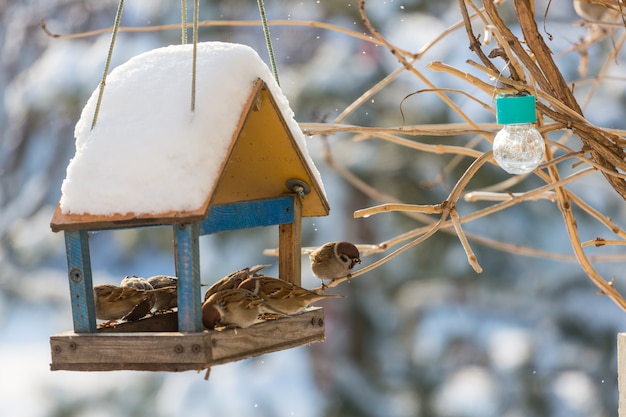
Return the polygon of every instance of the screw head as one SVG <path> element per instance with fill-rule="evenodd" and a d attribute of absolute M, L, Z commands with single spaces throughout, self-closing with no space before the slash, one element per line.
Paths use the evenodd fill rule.
<path fill-rule="evenodd" d="M 69 274 L 69 278 L 72 282 L 77 283 L 79 283 L 83 281 L 83 275 L 81 269 L 77 267 L 75 267 L 70 269 Z"/>

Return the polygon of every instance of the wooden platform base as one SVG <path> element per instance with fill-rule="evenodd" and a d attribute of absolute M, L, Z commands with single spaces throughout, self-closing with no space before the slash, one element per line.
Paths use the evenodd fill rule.
<path fill-rule="evenodd" d="M 153 371 L 169 371 L 174 372 L 206 369 L 212 366 L 236 361 L 267 353 L 325 340 L 323 308 L 316 308 L 295 316 L 264 322 L 245 329 L 227 329 L 220 331 L 205 331 L 198 333 L 187 333 L 158 331 L 136 332 L 101 332 L 94 334 L 82 334 L 67 332 L 50 337 L 52 361 L 50 370 L 93 371 L 130 370 Z"/>

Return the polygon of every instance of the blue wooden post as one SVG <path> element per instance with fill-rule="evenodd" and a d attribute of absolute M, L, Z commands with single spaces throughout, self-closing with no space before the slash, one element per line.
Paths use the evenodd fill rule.
<path fill-rule="evenodd" d="M 68 268 L 68 275 L 70 287 L 71 302 L 74 330 L 77 333 L 96 333 L 96 323 L 91 266 L 87 231 L 83 230 L 76 231 L 65 231 L 65 236 L 66 252 Z"/>
<path fill-rule="evenodd" d="M 173 224 L 174 233 L 175 261 L 176 273 L 178 277 L 178 330 L 181 332 L 199 332 L 203 331 L 201 312 L 201 288 L 199 254 L 199 232 L 200 228 L 198 222 L 184 225 Z"/>

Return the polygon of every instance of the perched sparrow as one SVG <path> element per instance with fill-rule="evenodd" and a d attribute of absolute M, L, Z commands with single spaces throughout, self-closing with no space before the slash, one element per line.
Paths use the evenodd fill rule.
<path fill-rule="evenodd" d="M 173 276 L 157 275 L 158 276 L 153 276 L 146 279 L 146 280 L 154 289 L 172 286 L 178 286 L 178 278 Z"/>
<path fill-rule="evenodd" d="M 143 290 L 131 287 L 120 287 L 109 284 L 105 284 L 93 287 L 95 300 L 96 318 L 103 320 L 117 320 L 123 318 L 130 321 L 139 319 L 149 313 L 154 305 L 155 299 L 154 290 Z"/>
<path fill-rule="evenodd" d="M 340 242 L 331 242 L 327 243 L 310 253 L 311 267 L 313 274 L 322 280 L 326 279 L 331 280 L 345 276 L 349 276 L 350 272 L 356 263 L 361 263 L 359 252 L 356 246 L 349 242 L 342 241 Z"/>
<path fill-rule="evenodd" d="M 135 276 L 127 276 L 121 281 L 120 286 L 123 287 L 131 287 L 136 289 L 143 290 L 153 289 L 153 286 L 146 279 Z"/>
<path fill-rule="evenodd" d="M 280 279 L 264 276 L 245 279 L 238 288 L 247 289 L 263 299 L 273 308 L 287 314 L 295 314 L 304 310 L 311 304 L 325 298 L 330 298 L 343 297 L 343 295 L 333 294 L 321 294 L 308 290 L 297 285 Z"/>
<path fill-rule="evenodd" d="M 156 297 L 154 308 L 156 311 L 163 310 L 168 310 L 177 307 L 178 296 L 177 295 L 178 278 L 172 276 L 158 275 L 146 279 L 149 284 L 155 289 L 166 288 L 174 288 L 170 291 L 161 291 L 155 293 Z"/>
<path fill-rule="evenodd" d="M 155 304 L 157 298 L 164 294 L 176 294 L 176 287 L 165 287 L 157 289 L 151 289 L 143 290 L 131 287 L 120 287 L 109 284 L 99 285 L 94 287 L 94 292 L 96 315 L 96 319 L 107 320 L 115 320 L 122 319 L 130 321 L 137 320 L 143 317 L 151 311 Z"/>
<path fill-rule="evenodd" d="M 247 278 L 255 276 L 259 271 L 271 265 L 255 265 L 257 266 L 247 267 L 231 273 L 228 275 L 222 278 L 208 288 L 205 294 L 204 300 L 206 301 L 212 294 L 222 290 L 238 288 L 236 287 Z"/>
<path fill-rule="evenodd" d="M 252 292 L 245 289 L 236 288 L 230 289 L 222 290 L 210 295 L 208 299 L 202 304 L 202 317 L 204 328 L 213 329 L 217 327 L 234 327 L 247 328 L 254 324 L 265 321 L 258 316 L 267 313 L 282 316 L 286 315 L 280 311 L 276 310 L 271 307 L 261 298 Z"/>

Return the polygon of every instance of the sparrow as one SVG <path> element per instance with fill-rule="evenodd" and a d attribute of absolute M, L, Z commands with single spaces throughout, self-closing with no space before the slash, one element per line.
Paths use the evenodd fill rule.
<path fill-rule="evenodd" d="M 323 281 L 326 280 L 332 280 L 346 276 L 350 277 L 350 272 L 356 263 L 361 263 L 359 251 L 356 246 L 349 242 L 345 241 L 338 242 L 329 242 L 310 253 L 309 257 L 311 261 L 311 268 L 314 275 Z"/>
<path fill-rule="evenodd" d="M 335 294 L 320 294 L 283 280 L 266 276 L 247 278 L 237 288 L 247 289 L 265 300 L 268 305 L 275 309 L 290 315 L 299 313 L 303 311 L 311 304 L 322 299 L 344 297 L 343 295 Z"/>
<path fill-rule="evenodd" d="M 207 289 L 204 299 L 205 301 L 213 294 L 219 291 L 229 289 L 235 289 L 241 282 L 250 277 L 257 275 L 258 272 L 263 269 L 270 266 L 268 263 L 263 265 L 258 265 L 241 269 L 231 273 L 229 275 L 225 276 L 216 282 Z"/>
<path fill-rule="evenodd" d="M 153 287 L 146 278 L 142 278 L 135 276 L 127 276 L 121 281 L 120 286 L 123 287 L 130 287 L 142 290 L 153 289 Z"/>
<path fill-rule="evenodd" d="M 258 323 L 266 321 L 258 316 L 265 314 L 269 314 L 281 316 L 286 316 L 286 314 L 273 308 L 266 303 L 262 298 L 248 290 L 241 288 L 233 288 L 231 289 L 221 290 L 215 293 L 211 294 L 202 306 L 202 319 L 204 327 L 211 330 L 220 327 L 233 327 L 246 328 Z"/>
<path fill-rule="evenodd" d="M 178 278 L 174 276 L 158 275 L 147 278 L 146 280 L 154 289 L 172 286 L 177 286 L 178 282 Z"/>
<path fill-rule="evenodd" d="M 155 311 L 164 310 L 169 310 L 177 307 L 178 296 L 177 295 L 178 278 L 177 277 L 162 275 L 158 275 L 145 279 L 154 289 L 173 287 L 173 291 L 163 291 L 155 293 L 156 297 L 155 303 L 153 307 Z"/>
<path fill-rule="evenodd" d="M 166 287 L 155 289 L 150 289 L 144 290 L 131 287 L 120 287 L 109 284 L 99 285 L 94 287 L 94 294 L 96 314 L 96 319 L 107 320 L 116 320 L 121 319 L 129 321 L 137 320 L 148 314 L 153 308 L 158 297 L 164 294 L 175 294 L 177 287 Z"/>
<path fill-rule="evenodd" d="M 139 319 L 149 313 L 154 305 L 155 299 L 154 290 L 151 289 L 147 290 L 138 289 L 130 286 L 119 287 L 111 284 L 97 285 L 93 288 L 95 301 L 96 318 L 103 320 L 117 320 L 123 318 L 130 321 Z"/>

